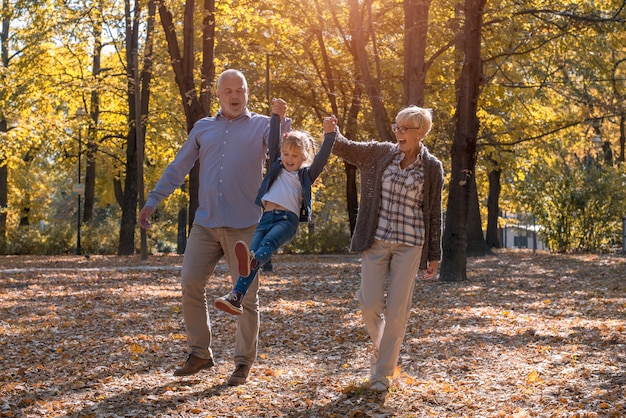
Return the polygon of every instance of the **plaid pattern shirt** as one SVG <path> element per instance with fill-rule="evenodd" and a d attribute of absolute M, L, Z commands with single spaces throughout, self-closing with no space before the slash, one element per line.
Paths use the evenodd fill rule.
<path fill-rule="evenodd" d="M 403 156 L 401 152 L 383 172 L 382 185 L 382 192 L 377 229 L 375 235 L 376 239 L 387 242 L 404 244 L 411 246 L 422 246 L 424 242 L 424 232 L 425 228 L 422 208 L 423 204 L 424 171 L 422 161 L 422 154 L 420 153 L 416 161 L 403 170 L 400 165 Z"/>

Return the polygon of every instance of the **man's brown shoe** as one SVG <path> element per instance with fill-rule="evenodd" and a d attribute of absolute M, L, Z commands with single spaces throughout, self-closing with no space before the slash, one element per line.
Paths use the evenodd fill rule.
<path fill-rule="evenodd" d="M 246 382 L 251 366 L 244 364 L 238 364 L 235 370 L 227 382 L 229 386 L 235 386 L 243 384 Z"/>
<path fill-rule="evenodd" d="M 192 375 L 204 369 L 209 369 L 214 366 L 214 362 L 212 358 L 204 359 L 197 356 L 193 354 L 189 354 L 186 361 L 184 366 L 174 371 L 174 376 L 187 376 Z"/>

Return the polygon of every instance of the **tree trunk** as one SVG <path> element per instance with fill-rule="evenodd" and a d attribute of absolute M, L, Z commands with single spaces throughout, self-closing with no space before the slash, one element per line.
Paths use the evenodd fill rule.
<path fill-rule="evenodd" d="M 388 117 L 382 99 L 380 80 L 373 77 L 372 78 L 366 45 L 366 37 L 367 29 L 364 23 L 364 17 L 359 8 L 359 0 L 349 0 L 348 2 L 350 9 L 350 31 L 354 41 L 354 52 L 358 67 L 365 90 L 370 102 L 375 123 L 379 138 L 384 141 L 395 142 L 395 138 L 392 136 Z M 374 60 L 378 60 L 375 55 Z"/>
<path fill-rule="evenodd" d="M 89 121 L 87 135 L 86 167 L 85 176 L 85 189 L 82 219 L 83 223 L 88 223 L 92 221 L 95 202 L 95 188 L 97 171 L 96 158 L 98 147 L 96 138 L 97 132 L 96 128 L 99 117 L 100 109 L 100 96 L 98 88 L 94 88 L 91 93 L 89 111 Z M 94 37 L 94 46 L 92 64 L 92 75 L 95 80 L 99 79 L 101 68 L 102 32 L 102 22 L 98 18 L 94 23 L 93 35 Z"/>
<path fill-rule="evenodd" d="M 135 248 L 134 241 L 137 210 L 138 177 L 137 166 L 137 153 L 135 137 L 136 137 L 135 129 L 133 126 L 129 131 L 127 136 L 126 157 L 126 168 L 124 186 L 122 211 L 118 249 L 118 255 L 130 255 L 134 254 Z M 130 111 L 130 117 L 134 117 L 134 111 Z"/>
<path fill-rule="evenodd" d="M 468 239 L 467 256 L 483 256 L 490 253 L 490 251 L 486 244 L 482 228 L 482 224 L 480 211 L 480 207 L 476 185 L 475 176 L 472 176 L 470 182 L 471 186 L 470 193 L 470 200 L 468 214 Z"/>
<path fill-rule="evenodd" d="M 189 174 L 189 206 L 188 232 L 190 231 L 193 225 L 195 217 L 195 212 L 199 206 L 199 173 L 200 165 L 197 160 Z"/>
<path fill-rule="evenodd" d="M 213 94 L 213 85 L 215 77 L 215 65 L 214 61 L 215 39 L 215 0 L 204 0 L 203 9 L 203 36 L 202 55 L 203 59 L 201 73 L 201 79 L 200 100 L 202 111 L 200 117 L 209 115 L 211 109 Z"/>
<path fill-rule="evenodd" d="M 346 178 L 346 191 L 347 207 L 351 236 L 355 227 L 359 204 L 358 199 L 357 176 L 357 167 L 345 162 Z M 358 122 L 357 118 L 361 108 L 361 92 L 362 90 L 357 80 L 353 97 L 346 119 L 345 134 L 346 138 L 355 138 L 358 127 Z"/>
<path fill-rule="evenodd" d="M 8 194 L 8 161 L 4 158 L 0 156 L 0 254 L 6 254 L 7 250 L 6 231 L 7 224 Z M 2 2 L 2 17 L 0 28 L 0 68 L 8 69 L 9 65 L 9 48 L 10 8 L 9 2 Z M 8 132 L 8 124 L 5 113 L 1 111 L 0 122 L 0 132 L 4 134 Z M 4 85 L 4 76 L 0 75 L 0 80 Z"/>
<path fill-rule="evenodd" d="M 618 163 L 622 163 L 626 161 L 625 158 L 626 136 L 626 113 L 622 113 L 619 120 L 620 126 L 619 149 Z"/>
<path fill-rule="evenodd" d="M 440 272 L 440 281 L 460 281 L 466 279 L 467 246 L 468 242 L 467 227 L 470 199 L 471 180 L 474 175 L 476 156 L 476 144 L 479 124 L 476 112 L 478 99 L 480 93 L 481 71 L 481 37 L 482 19 L 485 0 L 465 0 L 464 8 L 465 20 L 463 38 L 464 59 L 460 79 L 457 85 L 457 107 L 455 117 L 456 126 L 451 155 L 452 168 L 445 228 L 443 236 L 443 254 Z"/>
<path fill-rule="evenodd" d="M 6 254 L 7 250 L 6 233 L 6 227 L 7 215 L 6 211 L 8 208 L 8 168 L 7 161 L 3 159 L 0 159 L 0 254 Z M 0 132 L 5 133 L 7 132 L 7 121 L 3 119 L 4 120 L 0 120 Z"/>
<path fill-rule="evenodd" d="M 500 180 L 502 172 L 500 169 L 494 169 L 488 173 L 489 183 L 489 192 L 487 204 L 488 212 L 488 217 L 486 237 L 486 243 L 489 248 L 500 248 L 501 244 L 498 238 L 499 200 L 501 188 Z"/>
<path fill-rule="evenodd" d="M 201 84 L 200 95 L 198 96 L 194 80 L 195 73 L 194 62 L 194 13 L 195 1 L 190 0 L 185 3 L 183 34 L 183 45 L 184 53 L 182 55 L 177 37 L 176 28 L 173 23 L 173 17 L 164 1 L 158 1 L 158 8 L 167 43 L 175 78 L 181 97 L 187 124 L 187 132 L 191 131 L 195 122 L 201 118 L 209 115 L 211 104 L 211 95 L 213 83 L 215 76 L 214 55 L 215 35 L 215 0 L 205 0 L 203 4 L 203 61 L 201 71 Z M 189 226 L 192 227 L 198 205 L 199 168 L 196 164 L 189 174 Z"/>
<path fill-rule="evenodd" d="M 424 102 L 424 95 L 426 71 L 426 48 L 428 32 L 428 18 L 429 8 L 431 0 L 404 0 L 404 19 L 405 23 L 404 46 L 404 69 L 403 102 L 405 106 L 415 105 L 419 106 L 423 106 Z"/>
<path fill-rule="evenodd" d="M 127 8 L 127 27 L 126 32 L 127 46 L 126 55 L 128 71 L 127 75 L 128 79 L 129 132 L 127 137 L 126 168 L 125 185 L 123 193 L 123 200 L 118 255 L 132 255 L 135 250 L 134 239 L 137 217 L 137 207 L 139 192 L 139 187 L 144 183 L 140 176 L 139 165 L 138 156 L 143 155 L 143 148 L 145 132 L 144 126 L 148 113 L 152 67 L 152 63 L 155 5 L 151 0 L 148 5 L 148 22 L 146 33 L 143 68 L 141 75 L 141 84 L 136 81 L 135 71 L 139 71 L 138 36 L 140 25 L 140 8 L 136 3 L 134 13 L 134 19 L 130 20 L 130 10 Z M 140 107 L 136 106 L 137 100 L 136 95 L 140 95 Z M 138 125 L 137 120 L 141 121 Z"/>
<path fill-rule="evenodd" d="M 184 254 L 186 248 L 187 240 L 187 208 L 180 208 L 178 215 L 178 223 L 177 246 L 177 254 Z"/>

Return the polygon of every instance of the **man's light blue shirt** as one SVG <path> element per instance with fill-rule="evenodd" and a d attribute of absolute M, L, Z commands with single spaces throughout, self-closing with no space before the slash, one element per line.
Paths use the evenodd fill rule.
<path fill-rule="evenodd" d="M 174 159 L 167 167 L 155 187 L 148 195 L 146 206 L 155 207 L 181 185 L 196 161 L 200 160 L 199 185 L 199 205 L 193 222 L 208 228 L 228 227 L 237 228 L 247 228 L 257 223 L 261 214 L 261 208 L 254 203 L 262 178 L 268 145 L 269 125 L 270 120 L 268 116 L 252 113 L 247 110 L 240 117 L 230 120 L 219 111 L 215 117 L 206 117 L 197 121 Z M 283 131 L 289 131 L 291 122 L 287 120 L 282 127 Z"/>

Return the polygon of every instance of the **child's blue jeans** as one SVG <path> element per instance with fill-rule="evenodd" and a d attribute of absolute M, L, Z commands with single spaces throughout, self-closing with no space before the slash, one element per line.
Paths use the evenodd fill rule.
<path fill-rule="evenodd" d="M 240 276 L 234 290 L 240 292 L 245 295 L 260 268 L 271 259 L 272 255 L 282 246 L 290 242 L 296 234 L 299 223 L 299 219 L 298 215 L 290 211 L 282 210 L 273 210 L 264 212 L 255 231 L 249 247 L 258 263 L 247 277 Z"/>

